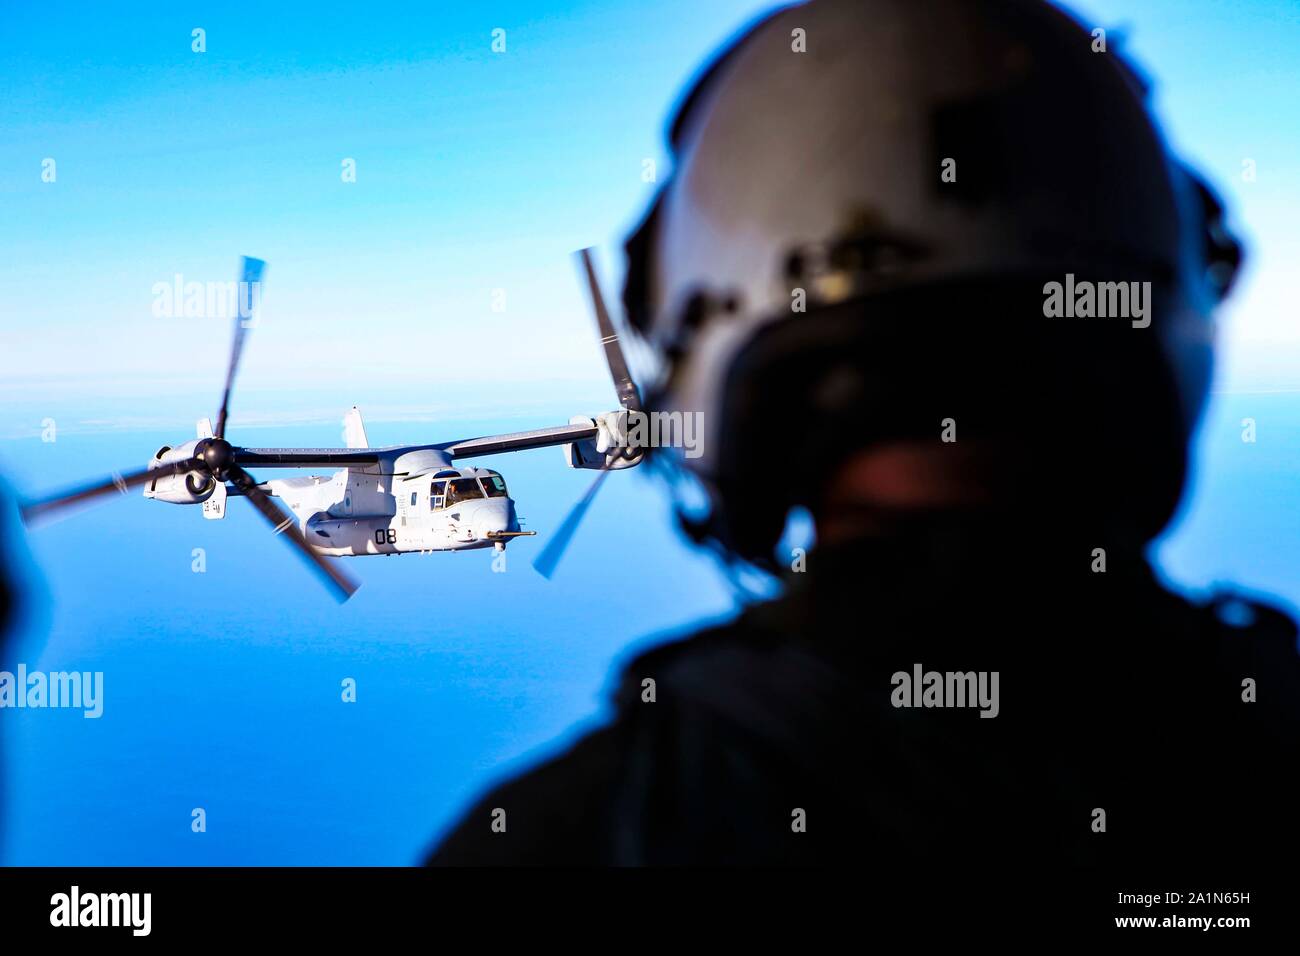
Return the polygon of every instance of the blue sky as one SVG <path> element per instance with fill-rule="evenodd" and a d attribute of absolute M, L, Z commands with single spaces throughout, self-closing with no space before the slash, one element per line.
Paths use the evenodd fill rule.
<path fill-rule="evenodd" d="M 227 319 L 156 318 L 151 311 L 155 282 L 233 280 L 241 253 L 268 260 L 263 320 L 250 339 L 233 410 L 232 439 L 250 444 L 333 444 L 345 409 L 360 404 L 375 443 L 441 440 L 513 426 L 555 424 L 614 404 L 570 253 L 595 243 L 611 297 L 621 276 L 620 242 L 656 186 L 642 178 L 647 158 L 665 175 L 664 124 L 686 83 L 712 50 L 768 4 L 722 1 L 543 3 L 347 5 L 8 4 L 0 15 L 0 470 L 26 492 L 143 463 L 157 446 L 191 437 L 194 419 L 214 413 L 231 333 Z M 550 750 L 572 726 L 599 713 L 609 668 L 632 648 L 732 605 L 718 572 L 673 533 L 660 489 L 638 473 L 611 478 L 553 583 L 528 569 L 536 542 L 512 544 L 510 573 L 494 576 L 484 553 L 354 562 L 364 588 L 339 609 L 248 513 L 206 523 L 190 510 L 127 498 L 39 531 L 29 539 L 47 606 L 14 652 L 32 666 L 104 669 L 107 699 L 102 721 L 46 712 L 3 715 L 8 811 L 0 860 L 12 862 L 407 862 L 473 795 L 503 772 Z M 1292 511 L 1300 391 L 1300 269 L 1300 8 L 1292 0 L 1093 2 L 1074 5 L 1088 23 L 1124 30 L 1172 141 L 1222 189 L 1250 244 L 1251 266 L 1225 315 L 1223 362 L 1183 520 L 1160 550 L 1164 571 L 1188 588 L 1238 580 L 1298 603 Z M 483 463 L 502 469 L 530 527 L 547 533 L 587 484 L 550 449 Z M 190 839 L 190 807 L 212 809 L 208 840 Z M 357 709 L 340 709 L 338 679 L 359 677 Z M 1242 444 L 1237 424 L 1244 415 L 1260 420 L 1259 444 Z M 58 421 L 59 442 L 38 441 L 45 417 Z M 208 573 L 190 572 L 194 547 L 208 550 Z M 192 28 L 206 29 L 207 53 L 191 52 Z M 57 181 L 41 182 L 43 159 L 56 160 Z M 356 183 L 340 180 L 343 160 L 356 160 Z M 491 52 L 495 28 L 506 30 L 506 53 Z M 1256 181 L 1242 179 L 1244 159 L 1256 161 Z"/>
<path fill-rule="evenodd" d="M 582 245 L 616 243 L 654 188 L 642 179 L 644 159 L 664 164 L 662 123 L 685 78 L 706 53 L 740 24 L 754 5 L 670 3 L 645 12 L 627 5 L 422 4 L 391 10 L 375 25 L 354 5 L 333 16 L 314 4 L 282 5 L 258 16 L 171 4 L 124 15 L 93 4 L 54 25 L 47 11 L 21 13 L 2 38 L 4 110 L 0 147 L 6 219 L 0 245 L 0 293 L 5 304 L 0 379 L 73 387 L 202 377 L 209 388 L 220 379 L 228 331 L 224 320 L 158 320 L 149 313 L 152 285 L 178 274 L 200 281 L 226 281 L 243 252 L 268 260 L 265 321 L 243 373 L 246 388 L 323 386 L 341 402 L 363 405 L 393 382 L 411 386 L 408 403 L 446 404 L 448 386 L 469 405 L 487 398 L 507 409 L 537 381 L 601 385 L 601 367 L 569 256 Z M 48 155 L 57 161 L 57 183 L 40 182 L 40 162 Z M 191 27 L 206 28 L 208 53 L 191 53 Z M 492 53 L 492 30 L 506 30 L 506 53 Z M 341 182 L 343 160 L 356 160 L 356 183 Z M 496 290 L 504 290 L 504 312 L 492 311 Z M 608 247 L 602 265 L 617 266 Z"/>
<path fill-rule="evenodd" d="M 577 246 L 598 244 L 612 294 L 622 265 L 617 245 L 654 188 L 641 177 L 646 158 L 667 173 L 662 128 L 686 80 L 715 46 L 767 5 L 747 2 L 667 2 L 648 7 L 627 3 L 398 4 L 376 18 L 355 5 L 278 4 L 254 14 L 238 4 L 10 5 L 0 45 L 0 375 L 9 401 L 0 434 L 31 433 L 55 404 L 128 399 L 116 415 L 187 421 L 199 409 L 177 402 L 148 409 L 150 395 L 210 394 L 220 379 L 229 329 L 221 319 L 157 319 L 150 312 L 152 286 L 178 273 L 197 281 L 227 281 L 245 252 L 268 260 L 265 323 L 247 357 L 243 388 L 287 391 L 274 403 L 241 404 L 234 415 L 334 417 L 334 404 L 444 414 L 455 405 L 512 408 L 546 381 L 557 398 L 601 397 L 601 370 L 568 256 Z M 1087 21 L 1117 29 L 1154 82 L 1155 103 L 1175 143 L 1224 189 L 1251 242 L 1251 269 L 1226 316 L 1225 389 L 1296 387 L 1298 222 L 1300 218 L 1300 127 L 1293 100 L 1300 83 L 1300 9 L 1291 0 L 1231 2 L 1078 3 Z M 207 53 L 191 52 L 191 29 L 206 29 Z M 356 183 L 341 182 L 341 162 L 356 160 Z M 45 158 L 56 160 L 57 182 L 40 181 Z M 490 49 L 496 28 L 506 30 L 506 53 Z M 1241 179 L 1244 159 L 1256 161 L 1256 182 Z"/>

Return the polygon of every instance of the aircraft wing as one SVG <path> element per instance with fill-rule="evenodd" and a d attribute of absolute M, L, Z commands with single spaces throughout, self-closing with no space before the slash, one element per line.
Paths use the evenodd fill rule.
<path fill-rule="evenodd" d="M 561 426 L 460 440 L 437 446 L 452 458 L 464 458 L 553 446 L 594 439 L 598 434 L 598 429 L 591 424 L 571 425 Z"/>
<path fill-rule="evenodd" d="M 553 446 L 594 439 L 598 436 L 598 428 L 590 424 L 569 425 L 458 440 L 430 446 L 444 452 L 452 459 L 487 455 Z M 392 449 L 310 448 L 236 448 L 236 460 L 242 468 L 291 468 L 336 467 L 371 465 L 379 462 L 381 453 Z"/>
<path fill-rule="evenodd" d="M 374 449 L 324 448 L 236 448 L 236 460 L 241 467 L 256 468 L 277 467 L 298 468 L 377 464 L 380 458 Z"/>

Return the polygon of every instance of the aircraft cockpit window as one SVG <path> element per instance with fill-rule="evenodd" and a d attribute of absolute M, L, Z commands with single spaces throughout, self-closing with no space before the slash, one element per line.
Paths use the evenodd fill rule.
<path fill-rule="evenodd" d="M 483 487 L 489 497 L 503 497 L 507 495 L 506 485 L 503 479 L 497 475 L 490 475 L 482 478 Z"/>
<path fill-rule="evenodd" d="M 449 481 L 446 505 L 450 507 L 464 500 L 483 498 L 484 495 L 478 484 L 477 480 L 473 478 L 462 478 Z"/>
<path fill-rule="evenodd" d="M 430 502 L 430 510 L 438 510 L 444 507 L 446 502 L 446 481 L 434 481 L 431 483 Z"/>

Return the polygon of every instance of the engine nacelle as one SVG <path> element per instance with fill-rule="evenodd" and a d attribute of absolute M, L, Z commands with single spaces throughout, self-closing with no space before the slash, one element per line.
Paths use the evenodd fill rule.
<path fill-rule="evenodd" d="M 189 472 L 181 474 L 164 476 L 145 484 L 144 497 L 180 504 L 201 504 L 211 497 L 216 487 L 216 481 L 209 475 L 197 472 Z M 167 464 L 192 458 L 198 440 L 192 440 L 174 448 L 165 446 L 156 453 L 149 467 L 154 468 Z"/>
<path fill-rule="evenodd" d="M 578 416 L 570 418 L 570 424 L 590 425 L 599 429 L 600 433 L 597 438 L 563 445 L 562 449 L 567 467 L 571 468 L 600 470 L 606 469 L 617 470 L 632 467 L 640 463 L 644 456 L 644 449 L 631 450 L 626 448 L 627 435 L 626 412 L 612 412 L 594 419 Z"/>

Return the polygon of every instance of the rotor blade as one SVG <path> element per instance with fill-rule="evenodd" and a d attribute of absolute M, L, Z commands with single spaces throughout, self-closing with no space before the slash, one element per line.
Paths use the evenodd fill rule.
<path fill-rule="evenodd" d="M 630 374 L 617 332 L 612 322 L 604 300 L 594 268 L 590 248 L 584 248 L 576 253 L 584 272 L 588 291 L 608 365 L 621 406 L 628 411 L 641 411 L 642 407 L 639 392 Z"/>
<path fill-rule="evenodd" d="M 145 469 L 123 475 L 115 473 L 110 479 L 57 495 L 26 504 L 20 509 L 24 523 L 30 525 L 68 507 L 93 500 L 115 491 L 124 494 L 133 488 L 162 477 L 203 469 L 203 463 L 197 459 L 187 459 Z"/>
<path fill-rule="evenodd" d="M 359 587 L 350 577 L 313 549 L 298 528 L 296 518 L 289 514 L 265 491 L 261 488 L 248 472 L 237 466 L 230 471 L 231 480 L 265 518 L 277 534 L 290 541 L 305 559 L 311 563 L 340 601 L 346 601 Z"/>
<path fill-rule="evenodd" d="M 232 388 L 242 351 L 246 331 L 254 322 L 254 311 L 260 301 L 261 280 L 265 267 L 263 260 L 243 256 L 241 275 L 237 293 L 238 303 L 235 318 L 235 331 L 225 386 L 214 432 L 215 437 L 224 439 Z"/>
<path fill-rule="evenodd" d="M 533 564 L 534 568 L 545 578 L 550 579 L 555 569 L 605 478 L 610 473 L 610 469 L 601 469 L 584 496 L 576 503 Z"/>

